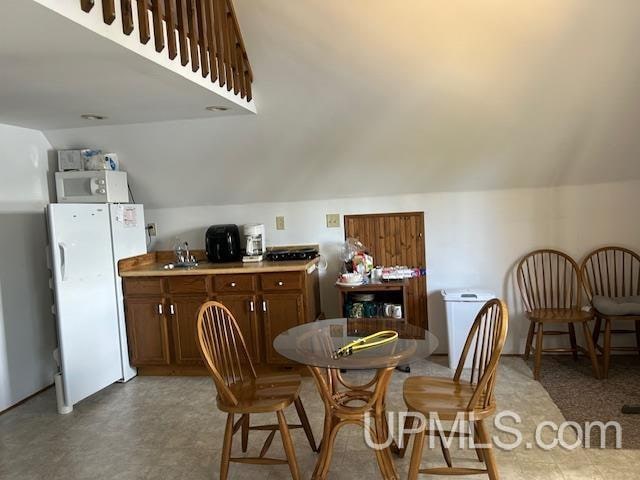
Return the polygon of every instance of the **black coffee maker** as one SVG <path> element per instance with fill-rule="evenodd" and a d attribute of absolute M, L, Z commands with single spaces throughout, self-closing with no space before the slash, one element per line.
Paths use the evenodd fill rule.
<path fill-rule="evenodd" d="M 234 224 L 226 224 L 222 225 L 214 225 L 209 227 L 206 232 L 205 244 L 206 248 L 206 254 L 210 262 L 215 263 L 232 262 L 241 260 L 242 256 L 239 228 Z"/>

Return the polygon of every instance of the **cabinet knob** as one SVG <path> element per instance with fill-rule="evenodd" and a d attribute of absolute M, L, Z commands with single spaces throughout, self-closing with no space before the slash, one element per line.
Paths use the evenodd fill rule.
<path fill-rule="evenodd" d="M 280 281 L 277 282 L 278 286 L 283 286 L 284 284 L 284 282 Z"/>
<path fill-rule="evenodd" d="M 170 304 L 170 314 L 173 315 L 175 314 L 175 309 L 173 304 Z"/>
<path fill-rule="evenodd" d="M 236 287 L 236 282 L 231 282 L 230 285 L 232 287 Z"/>
<path fill-rule="evenodd" d="M 268 302 L 264 301 L 262 303 L 263 312 L 267 312 L 267 303 Z"/>
<path fill-rule="evenodd" d="M 253 301 L 250 301 L 249 303 L 249 307 L 251 312 L 254 312 L 255 308 L 255 306 Z"/>
<path fill-rule="evenodd" d="M 158 304 L 158 314 L 161 315 L 163 314 L 163 308 L 162 304 Z"/>

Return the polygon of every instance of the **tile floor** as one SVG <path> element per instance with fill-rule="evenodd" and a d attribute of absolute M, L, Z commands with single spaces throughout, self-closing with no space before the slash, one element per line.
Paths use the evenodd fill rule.
<path fill-rule="evenodd" d="M 22 405 L 0 416 L 0 478 L 4 480 L 52 479 L 218 479 L 219 457 L 224 426 L 224 416 L 216 410 L 212 384 L 208 378 L 139 377 L 126 384 L 116 384 L 78 404 L 72 414 L 61 416 L 56 413 L 54 391 L 50 389 Z M 540 384 L 532 380 L 530 370 L 521 359 L 506 357 L 502 362 L 497 393 L 499 407 L 517 412 L 522 418 L 523 446 L 510 452 L 496 451 L 502 479 L 510 480 L 528 479 L 565 480 L 603 479 L 612 480 L 640 478 L 640 450 L 610 450 L 588 449 L 546 451 L 538 448 L 526 449 L 526 442 L 532 440 L 536 423 L 544 419 L 562 423 L 563 417 Z M 373 452 L 366 447 L 361 430 L 348 425 L 339 433 L 329 479 L 379 478 Z M 258 466 L 231 464 L 230 479 L 290 479 L 287 466 Z M 311 378 L 307 377 L 303 383 L 302 397 L 318 440 L 321 433 L 322 407 Z M 302 431 L 294 430 L 293 437 L 303 478 L 310 478 L 316 457 L 310 450 Z M 401 386 L 407 374 L 395 371 L 388 397 L 389 410 L 398 411 L 403 408 Z M 451 375 L 450 371 L 441 365 L 442 359 L 414 364 L 412 374 Z M 453 450 L 454 464 L 475 466 L 473 452 Z M 265 434 L 260 432 L 251 433 L 249 451 L 259 452 Z M 425 450 L 424 464 L 443 464 L 439 450 Z M 394 458 L 401 478 L 406 478 L 408 455 L 403 459 Z M 283 453 L 277 436 L 269 453 L 272 457 Z M 298 422 L 294 409 L 287 412 L 291 423 Z M 239 453 L 239 436 L 233 447 Z M 349 376 L 365 376 L 364 372 Z M 256 417 L 251 423 L 264 420 Z"/>

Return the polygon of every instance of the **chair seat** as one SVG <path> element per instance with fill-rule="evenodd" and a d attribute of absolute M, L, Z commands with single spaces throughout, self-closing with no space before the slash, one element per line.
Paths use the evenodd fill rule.
<path fill-rule="evenodd" d="M 406 379 L 403 385 L 403 392 L 404 400 L 410 411 L 416 411 L 428 416 L 431 413 L 437 413 L 441 420 L 453 420 L 459 412 L 470 412 L 468 405 L 474 393 L 475 386 L 465 382 L 457 382 L 451 379 L 438 377 L 418 376 L 413 376 Z M 484 410 L 472 409 L 476 419 L 481 419 L 491 414 L 496 407 L 492 406 Z"/>
<path fill-rule="evenodd" d="M 294 374 L 269 374 L 229 386 L 231 391 L 238 401 L 237 405 L 226 404 L 219 396 L 217 400 L 219 410 L 231 413 L 258 413 L 275 412 L 286 408 L 298 398 L 301 384 L 301 376 Z"/>
<path fill-rule="evenodd" d="M 603 319 L 607 320 L 616 321 L 620 320 L 627 321 L 640 321 L 640 315 L 610 315 L 604 314 L 594 309 L 596 316 Z"/>
<path fill-rule="evenodd" d="M 577 308 L 565 309 L 535 309 L 526 313 L 528 320 L 539 322 L 587 322 L 594 318 L 594 314 L 592 310 L 587 311 Z"/>

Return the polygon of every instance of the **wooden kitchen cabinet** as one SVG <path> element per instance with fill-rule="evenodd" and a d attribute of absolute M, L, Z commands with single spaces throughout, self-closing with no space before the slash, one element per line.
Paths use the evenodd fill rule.
<path fill-rule="evenodd" d="M 169 338 L 165 309 L 164 298 L 157 296 L 139 297 L 126 298 L 126 317 L 129 354 L 132 365 L 137 366 L 170 365 Z"/>
<path fill-rule="evenodd" d="M 195 340 L 197 337 L 197 316 L 201 305 L 207 301 L 207 295 L 201 295 L 197 296 L 187 296 L 171 297 L 168 312 L 171 320 L 174 360 L 179 365 L 191 365 L 204 367 L 204 363 L 201 356 L 198 346 Z"/>
<path fill-rule="evenodd" d="M 225 295 L 217 295 L 215 300 L 226 306 L 232 313 L 238 325 L 246 344 L 251 361 L 255 364 L 261 363 L 261 342 L 262 334 L 258 320 L 257 309 L 258 302 L 256 295 L 246 294 L 227 294 Z"/>
<path fill-rule="evenodd" d="M 119 262 L 119 272 L 123 280 L 127 329 L 131 362 L 141 375 L 207 375 L 206 369 L 197 344 L 197 315 L 201 305 L 209 300 L 215 300 L 228 307 L 238 323 L 252 361 L 257 366 L 289 366 L 293 363 L 275 352 L 272 342 L 280 333 L 296 325 L 316 320 L 321 315 L 318 276 L 314 260 L 283 263 L 264 262 L 255 265 L 237 264 L 210 264 L 203 262 L 195 269 L 167 272 L 162 265 L 172 259 L 172 252 L 153 252 Z"/>
<path fill-rule="evenodd" d="M 304 322 L 304 314 L 303 305 L 304 297 L 302 293 L 271 293 L 262 295 L 262 310 L 264 333 L 266 362 L 270 364 L 290 364 L 291 361 L 283 357 L 274 350 L 273 342 L 279 334 L 296 325 Z"/>

